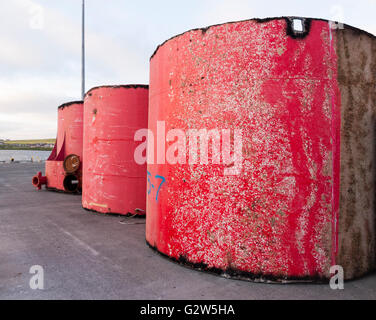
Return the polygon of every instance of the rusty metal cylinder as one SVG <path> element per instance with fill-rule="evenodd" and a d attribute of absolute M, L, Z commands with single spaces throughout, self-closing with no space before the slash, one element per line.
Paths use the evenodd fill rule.
<path fill-rule="evenodd" d="M 63 184 L 65 192 L 70 193 L 74 193 L 78 192 L 81 188 L 81 180 L 79 176 L 74 174 L 68 174 L 64 176 Z"/>
<path fill-rule="evenodd" d="M 64 158 L 72 154 L 76 155 L 82 159 L 83 149 L 83 101 L 78 101 L 76 102 L 66 103 L 58 108 L 58 120 L 57 147 L 57 154 L 64 153 Z"/>
<path fill-rule="evenodd" d="M 47 178 L 44 176 L 42 176 L 42 172 L 38 172 L 32 179 L 32 183 L 34 187 L 35 187 L 39 190 L 41 190 L 42 186 L 47 184 Z"/>
<path fill-rule="evenodd" d="M 65 157 L 63 164 L 64 171 L 68 174 L 73 174 L 78 171 L 81 167 L 81 160 L 79 156 L 77 155 L 72 154 Z"/>
<path fill-rule="evenodd" d="M 76 155 L 75 170 L 79 176 L 81 176 L 83 147 L 83 102 L 81 101 L 72 102 L 66 103 L 58 107 L 58 116 L 57 137 L 55 146 L 49 158 L 46 162 L 47 189 L 61 191 L 69 193 L 73 193 L 72 191 L 65 188 L 64 181 L 67 173 L 64 167 L 64 162 L 72 154 Z M 80 191 L 79 187 L 75 192 Z"/>
<path fill-rule="evenodd" d="M 376 171 L 373 122 L 376 115 L 375 92 L 367 89 L 375 80 L 376 71 L 375 37 L 365 32 L 345 25 L 341 26 L 325 20 L 288 17 L 237 22 L 188 31 L 167 41 L 159 47 L 151 59 L 150 73 L 149 127 L 154 137 L 153 143 L 148 142 L 155 159 L 148 162 L 148 184 L 146 238 L 152 248 L 180 263 L 228 277 L 261 281 L 310 280 L 325 281 L 330 278 L 332 265 L 343 266 L 346 280 L 363 275 L 375 268 L 375 185 L 372 179 Z"/>
<path fill-rule="evenodd" d="M 84 151 L 83 188 L 82 205 L 86 209 L 102 213 L 129 215 L 127 214 L 145 215 L 146 203 L 146 165 L 138 165 L 134 159 L 134 152 L 136 145 L 134 135 L 137 130 L 147 128 L 148 114 L 148 85 L 125 85 L 123 86 L 105 86 L 92 89 L 85 95 L 84 110 Z"/>

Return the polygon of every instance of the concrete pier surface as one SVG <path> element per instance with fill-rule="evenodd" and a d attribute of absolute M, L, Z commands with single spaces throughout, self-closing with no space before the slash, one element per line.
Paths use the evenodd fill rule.
<path fill-rule="evenodd" d="M 0 299 L 188 299 L 247 299 L 376 299 L 376 273 L 363 278 L 345 283 L 345 290 L 331 290 L 328 284 L 265 284 L 231 280 L 186 268 L 173 263 L 150 249 L 145 242 L 144 220 L 94 214 L 82 209 L 80 196 L 44 191 L 36 191 L 31 183 L 32 176 L 38 171 L 43 171 L 44 164 L 22 163 L 0 164 Z M 44 290 L 32 290 L 29 284 L 31 277 L 30 268 L 35 265 L 41 265 L 44 270 Z"/>

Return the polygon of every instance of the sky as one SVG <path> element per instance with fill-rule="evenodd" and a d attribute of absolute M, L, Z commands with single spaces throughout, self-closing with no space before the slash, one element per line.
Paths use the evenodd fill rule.
<path fill-rule="evenodd" d="M 149 59 L 158 45 L 173 36 L 193 28 L 202 27 L 225 22 L 255 18 L 282 16 L 302 16 L 340 21 L 365 30 L 376 35 L 376 0 L 340 1 L 323 0 L 309 1 L 295 0 L 291 1 L 217 0 L 193 0 L 187 1 L 169 0 L 149 1 L 143 0 L 86 0 L 86 91 L 95 86 L 118 84 L 147 84 L 149 77 Z M 66 102 L 80 100 L 81 92 L 81 0 L 0 0 L 0 139 L 29 139 L 52 138 L 56 137 L 57 117 L 57 107 Z"/>

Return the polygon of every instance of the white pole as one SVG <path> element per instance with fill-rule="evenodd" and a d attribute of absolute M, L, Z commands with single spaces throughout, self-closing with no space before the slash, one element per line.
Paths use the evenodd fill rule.
<path fill-rule="evenodd" d="M 82 100 L 84 100 L 85 92 L 85 0 L 82 0 L 82 76 Z"/>

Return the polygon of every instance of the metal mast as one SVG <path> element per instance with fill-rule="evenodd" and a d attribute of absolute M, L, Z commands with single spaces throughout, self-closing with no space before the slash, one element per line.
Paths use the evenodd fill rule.
<path fill-rule="evenodd" d="M 82 81 L 82 100 L 84 100 L 85 92 L 85 0 L 82 0 L 82 75 L 81 73 Z"/>

